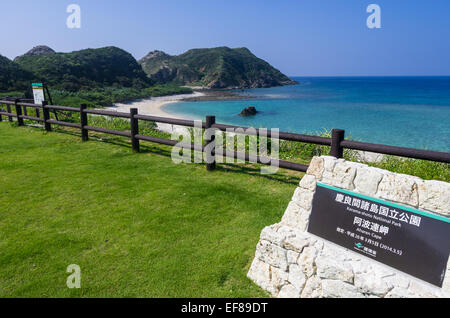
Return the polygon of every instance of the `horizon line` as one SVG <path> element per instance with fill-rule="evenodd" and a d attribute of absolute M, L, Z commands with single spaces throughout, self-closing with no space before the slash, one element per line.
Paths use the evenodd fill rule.
<path fill-rule="evenodd" d="M 344 77 L 348 78 L 353 77 L 450 77 L 450 74 L 446 75 L 286 75 L 291 78 L 300 77 L 307 77 L 328 78 L 333 78 L 340 77 L 344 78 Z"/>

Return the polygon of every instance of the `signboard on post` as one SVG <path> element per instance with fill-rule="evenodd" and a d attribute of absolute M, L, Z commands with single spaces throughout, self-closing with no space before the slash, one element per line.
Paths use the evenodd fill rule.
<path fill-rule="evenodd" d="M 45 102 L 44 87 L 42 83 L 41 83 L 32 83 L 32 89 L 33 91 L 34 103 L 37 104 L 41 105 L 44 100 Z"/>
<path fill-rule="evenodd" d="M 409 274 L 442 288 L 450 252 L 450 219 L 445 217 L 418 210 L 323 184 L 317 183 L 316 191 L 313 199 L 312 210 L 309 221 L 308 232 Z"/>

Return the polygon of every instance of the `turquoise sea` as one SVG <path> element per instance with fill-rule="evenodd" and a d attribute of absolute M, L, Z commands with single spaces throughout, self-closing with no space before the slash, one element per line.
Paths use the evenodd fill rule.
<path fill-rule="evenodd" d="M 165 111 L 194 119 L 203 119 L 207 115 L 216 115 L 216 122 L 260 128 L 277 128 L 281 131 L 303 133 L 318 133 L 335 128 L 346 129 L 346 134 L 359 141 L 450 152 L 450 77 L 293 77 L 301 84 L 297 85 L 262 89 L 236 90 L 238 94 L 256 97 L 251 100 L 218 101 L 198 102 L 181 102 L 164 106 Z M 242 109 L 249 106 L 254 106 L 261 112 L 253 117 L 242 118 L 238 115 Z"/>

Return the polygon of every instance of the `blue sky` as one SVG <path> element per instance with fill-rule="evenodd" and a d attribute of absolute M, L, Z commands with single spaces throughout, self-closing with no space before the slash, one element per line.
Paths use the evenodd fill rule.
<path fill-rule="evenodd" d="M 360 75 L 364 76 L 401 75 L 450 75 L 450 0 L 288 0 L 207 0 L 34 0 L 1 1 L 0 35 L 2 40 L 0 54 L 12 58 L 25 52 L 36 45 L 45 44 L 60 52 L 113 45 L 125 49 L 138 59 L 152 50 L 159 49 L 171 54 L 179 54 L 192 48 L 223 46 L 236 47 L 247 47 L 256 55 L 264 59 L 288 75 L 311 76 L 345 76 Z M 82 29 L 67 29 L 66 24 L 66 7 L 73 3 L 81 5 Z M 381 8 L 382 29 L 368 29 L 366 25 L 366 7 L 372 3 L 377 3 Z"/>

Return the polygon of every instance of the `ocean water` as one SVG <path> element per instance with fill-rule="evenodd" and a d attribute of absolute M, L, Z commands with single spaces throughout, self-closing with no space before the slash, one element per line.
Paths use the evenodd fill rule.
<path fill-rule="evenodd" d="M 182 102 L 164 106 L 164 111 L 194 119 L 203 119 L 208 115 L 216 115 L 216 122 L 260 128 L 279 128 L 280 131 L 302 133 L 318 133 L 335 128 L 346 129 L 346 135 L 358 141 L 450 152 L 450 77 L 295 77 L 299 85 L 261 89 L 235 90 L 239 94 L 256 98 L 250 100 Z M 255 106 L 260 113 L 253 117 L 242 118 L 238 115 L 242 109 L 249 106 Z"/>

